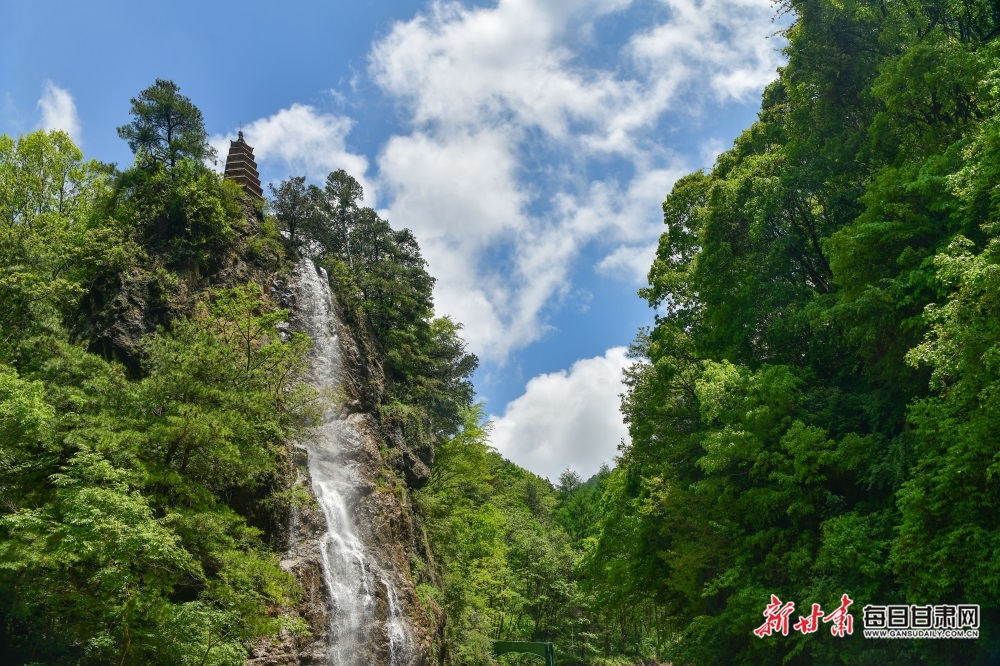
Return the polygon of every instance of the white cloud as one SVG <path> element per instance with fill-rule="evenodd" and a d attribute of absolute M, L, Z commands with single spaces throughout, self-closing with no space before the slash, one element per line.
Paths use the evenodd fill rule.
<path fill-rule="evenodd" d="M 64 131 L 78 144 L 80 143 L 81 129 L 72 95 L 67 90 L 60 88 L 50 81 L 46 81 L 43 88 L 43 93 L 37 104 L 41 112 L 40 128 L 47 130 L 55 129 Z"/>
<path fill-rule="evenodd" d="M 552 208 L 548 216 L 532 216 L 526 211 L 532 194 L 517 177 L 518 165 L 510 129 L 500 128 L 475 133 L 457 132 L 446 137 L 421 133 L 390 139 L 379 158 L 380 184 L 393 201 L 386 215 L 391 221 L 414 229 L 437 282 L 435 296 L 437 308 L 465 322 L 465 337 L 477 354 L 501 362 L 512 349 L 522 348 L 542 337 L 549 330 L 540 315 L 548 304 L 570 292 L 569 274 L 574 260 L 587 243 L 603 243 L 609 237 L 612 256 L 597 266 L 602 272 L 643 283 L 662 224 L 660 204 L 674 181 L 687 170 L 650 168 L 633 178 L 624 189 L 615 181 L 594 181 L 583 194 L 558 192 L 551 197 Z"/>
<path fill-rule="evenodd" d="M 636 283 L 642 283 L 646 281 L 651 266 L 656 254 L 657 242 L 645 245 L 633 246 L 621 246 L 598 262 L 597 267 L 598 271 L 604 274 L 622 277 Z"/>
<path fill-rule="evenodd" d="M 376 191 L 366 179 L 368 160 L 363 156 L 350 152 L 346 146 L 346 138 L 354 124 L 351 118 L 321 112 L 309 105 L 294 104 L 268 117 L 256 120 L 243 127 L 244 138 L 253 148 L 257 162 L 279 177 L 305 175 L 312 181 L 323 182 L 329 173 L 342 168 L 361 182 L 365 191 L 365 205 L 375 206 Z M 210 142 L 218 152 L 223 164 L 229 149 L 229 137 L 215 135 Z"/>
<path fill-rule="evenodd" d="M 645 99 L 640 82 L 619 78 L 611 71 L 579 66 L 578 55 L 570 47 L 576 26 L 589 23 L 610 12 L 624 8 L 630 2 L 559 2 L 557 7 L 535 0 L 503 0 L 494 8 L 469 10 L 456 3 L 434 3 L 429 13 L 395 25 L 389 35 L 372 49 L 370 70 L 379 86 L 409 105 L 415 125 L 431 125 L 446 132 L 455 127 L 478 127 L 509 118 L 511 126 L 538 128 L 551 138 L 584 142 L 602 150 L 629 150 L 627 130 L 654 122 L 662 101 Z M 574 136 L 574 125 L 585 124 L 582 137 Z"/>
<path fill-rule="evenodd" d="M 516 174 L 518 166 L 514 153 L 513 138 L 507 128 L 484 128 L 476 132 L 458 131 L 445 136 L 417 131 L 408 136 L 397 136 L 390 139 L 379 156 L 380 180 L 393 200 L 392 210 L 399 212 L 406 226 L 418 232 L 421 241 L 439 241 L 464 252 L 482 248 L 528 225 L 523 210 L 527 202 L 527 194 L 521 191 Z"/>
<path fill-rule="evenodd" d="M 771 0 L 662 0 L 666 19 L 648 28 L 643 24 L 621 42 L 618 57 L 588 65 L 589 31 L 633 4 L 630 0 L 568 0 L 559 4 L 537 0 L 500 0 L 494 7 L 469 9 L 455 2 L 436 2 L 412 20 L 398 23 L 370 51 L 370 75 L 408 116 L 410 127 L 387 142 L 378 156 L 379 184 L 390 203 L 385 212 L 394 225 L 414 228 L 437 282 L 435 297 L 439 309 L 463 321 L 471 348 L 486 360 L 503 363 L 509 353 L 538 339 L 547 331 L 546 316 L 571 290 L 572 265 L 589 246 L 606 254 L 593 269 L 643 283 L 662 223 L 659 205 L 675 179 L 691 169 L 653 133 L 667 113 L 690 113 L 701 106 L 754 95 L 775 75 L 777 44 L 765 38 L 775 30 Z M 624 182 L 593 176 L 593 167 L 608 159 L 623 160 L 634 174 Z"/>
<path fill-rule="evenodd" d="M 619 394 L 623 392 L 622 371 L 631 364 L 624 347 L 608 349 L 605 355 L 576 361 L 570 370 L 536 376 L 529 381 L 524 394 L 508 404 L 502 417 L 491 417 L 495 424 L 491 443 L 508 459 L 554 482 L 566 467 L 571 467 L 586 479 L 596 473 L 602 463 L 612 463 L 621 439 L 628 441 L 628 433 L 619 410 Z"/>
<path fill-rule="evenodd" d="M 495 358 L 504 357 L 509 349 L 528 345 L 544 331 L 533 318 L 535 308 L 522 302 L 531 297 L 527 291 L 510 289 L 525 280 L 520 265 L 527 257 L 489 264 L 481 258 L 491 247 L 519 244 L 532 225 L 525 211 L 529 198 L 517 181 L 517 166 L 509 130 L 505 128 L 485 129 L 473 133 L 457 130 L 446 137 L 419 132 L 391 138 L 378 158 L 380 185 L 393 202 L 384 214 L 395 226 L 406 226 L 415 232 L 437 283 L 435 298 L 438 311 L 457 315 L 465 325 L 465 338 L 478 353 Z M 545 277 L 536 273 L 532 278 L 538 288 Z M 521 305 L 511 299 L 522 299 Z"/>
<path fill-rule="evenodd" d="M 775 9 L 771 0 L 659 0 L 670 12 L 670 19 L 634 36 L 630 43 L 630 50 L 637 63 L 644 65 L 650 73 L 666 71 L 668 75 L 659 77 L 659 84 L 668 88 L 709 84 L 708 88 L 721 102 L 729 99 L 744 100 L 757 93 L 777 75 L 775 71 L 782 61 L 779 52 L 780 42 L 768 38 L 777 32 L 779 25 L 773 20 Z"/>

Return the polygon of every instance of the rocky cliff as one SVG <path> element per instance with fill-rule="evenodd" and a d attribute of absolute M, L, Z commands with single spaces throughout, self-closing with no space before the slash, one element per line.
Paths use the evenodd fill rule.
<path fill-rule="evenodd" d="M 415 527 L 408 491 L 427 483 L 434 450 L 421 438 L 408 436 L 406 422 L 381 412 L 387 388 L 378 343 L 363 319 L 337 309 L 336 324 L 344 370 L 338 402 L 340 417 L 351 421 L 360 436 L 360 471 L 362 494 L 354 508 L 360 536 L 380 568 L 392 580 L 411 629 L 414 653 L 408 664 L 429 663 L 433 639 L 443 618 L 435 605 L 423 606 L 416 596 L 413 570 L 426 571 L 426 541 Z M 242 218 L 244 223 L 227 251 L 212 255 L 204 266 L 172 263 L 166 256 L 152 251 L 125 270 L 110 270 L 98 276 L 86 298 L 77 336 L 89 340 L 91 350 L 123 363 L 134 376 L 140 376 L 143 338 L 178 317 L 190 314 L 198 297 L 208 288 L 226 288 L 253 282 L 263 286 L 271 305 L 297 312 L 293 275 L 280 247 L 270 247 L 261 227 L 266 223 L 254 206 L 246 204 Z M 270 511 L 250 513 L 254 525 L 262 529 L 270 546 L 282 553 L 281 565 L 301 583 L 300 603 L 281 612 L 303 620 L 310 634 L 285 632 L 276 640 L 263 640 L 254 646 L 249 664 L 327 664 L 331 597 L 324 581 L 319 540 L 327 528 L 312 489 L 307 453 L 301 445 L 290 444 L 285 470 L 275 470 L 270 484 L 275 487 L 298 486 L 304 500 L 293 506 L 274 505 Z M 364 663 L 389 664 L 386 632 L 372 631 Z M 384 593 L 376 601 L 375 616 L 385 617 L 387 600 Z"/>
<path fill-rule="evenodd" d="M 430 664 L 433 639 L 442 620 L 439 609 L 423 605 L 417 597 L 413 572 L 427 559 L 425 541 L 415 528 L 407 483 L 418 485 L 428 477 L 432 451 L 408 442 L 402 426 L 378 411 L 385 388 L 384 373 L 371 335 L 355 323 L 353 327 L 336 304 L 333 319 L 343 369 L 333 417 L 342 421 L 357 435 L 357 453 L 352 457 L 357 466 L 357 495 L 352 508 L 358 535 L 372 561 L 367 564 L 387 578 L 389 585 L 373 587 L 375 607 L 371 616 L 384 619 L 390 615 L 390 593 L 404 614 L 410 647 L 404 656 L 390 653 L 389 623 L 375 621 L 367 632 L 367 641 L 354 663 L 393 666 L 401 664 Z M 310 473 L 308 445 L 297 445 L 289 459 L 290 473 L 308 498 L 283 518 L 287 521 L 282 567 L 297 577 L 303 593 L 297 606 L 285 610 L 289 616 L 303 619 L 309 628 L 309 635 L 285 631 L 279 638 L 258 643 L 248 664 L 260 665 L 325 664 L 340 661 L 341 657 L 330 656 L 332 596 L 323 571 L 322 540 L 328 527 L 318 503 Z M 295 314 L 301 310 L 293 275 L 272 283 L 275 297 Z M 293 326 L 301 327 L 300 315 L 292 314 Z"/>

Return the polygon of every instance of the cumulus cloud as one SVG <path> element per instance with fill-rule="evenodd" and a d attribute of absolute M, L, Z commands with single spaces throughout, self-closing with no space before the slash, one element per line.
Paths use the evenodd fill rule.
<path fill-rule="evenodd" d="M 437 281 L 436 302 L 439 311 L 456 315 L 466 324 L 465 337 L 478 354 L 502 357 L 508 349 L 522 347 L 536 339 L 541 330 L 533 318 L 509 299 L 530 297 L 527 292 L 513 292 L 510 286 L 521 279 L 517 260 L 495 257 L 492 264 L 481 261 L 484 254 L 494 247 L 519 243 L 531 224 L 524 210 L 530 197 L 517 180 L 518 167 L 509 132 L 502 128 L 485 128 L 475 132 L 456 131 L 446 136 L 421 132 L 390 138 L 379 157 L 379 183 L 393 204 L 384 213 L 394 224 L 414 230 Z"/>
<path fill-rule="evenodd" d="M 75 142 L 80 143 L 81 129 L 72 95 L 66 90 L 59 87 L 50 81 L 46 81 L 43 88 L 43 93 L 37 104 L 41 113 L 40 128 L 47 130 L 55 129 L 65 131 Z"/>
<path fill-rule="evenodd" d="M 619 408 L 619 394 L 623 392 L 622 372 L 630 363 L 623 346 L 610 349 L 602 356 L 579 360 L 567 371 L 540 375 L 530 380 L 523 395 L 508 404 L 502 417 L 491 417 L 495 424 L 491 442 L 505 457 L 537 474 L 555 482 L 570 460 L 572 468 L 585 479 L 597 472 L 602 463 L 612 463 L 620 442 L 629 438 Z"/>
<path fill-rule="evenodd" d="M 376 191 L 392 224 L 414 229 L 437 282 L 434 294 L 439 311 L 462 320 L 470 347 L 485 360 L 502 364 L 511 352 L 526 347 L 550 331 L 546 318 L 574 290 L 571 277 L 580 254 L 597 255 L 592 271 L 641 284 L 663 225 L 659 205 L 674 181 L 718 147 L 705 145 L 693 164 L 673 153 L 654 132 L 675 105 L 689 113 L 695 103 L 718 103 L 755 92 L 773 76 L 777 60 L 769 0 L 645 0 L 667 9 L 658 25 L 641 24 L 621 41 L 617 59 L 588 63 L 589 32 L 635 3 L 631 0 L 569 0 L 557 4 L 535 0 L 501 0 L 491 8 L 468 8 L 456 2 L 436 2 L 410 20 L 398 23 L 371 48 L 369 74 L 401 110 L 407 126 L 383 144 L 376 158 L 377 173 L 369 177 L 367 158 L 346 148 L 354 120 L 298 103 L 242 128 L 267 176 L 275 179 L 303 174 L 320 183 L 330 171 L 344 167 L 364 185 L 367 205 L 376 205 Z M 608 159 L 627 165 L 612 177 L 599 166 Z M 224 158 L 230 137 L 215 136 L 212 142 Z"/>
<path fill-rule="evenodd" d="M 437 281 L 435 296 L 439 309 L 463 320 L 471 347 L 486 360 L 502 363 L 509 353 L 535 341 L 547 331 L 546 312 L 572 290 L 570 279 L 574 263 L 588 247 L 604 254 L 593 270 L 641 283 L 662 225 L 659 205 L 675 179 L 693 167 L 668 149 L 654 133 L 666 114 L 747 97 L 772 79 L 779 57 L 767 36 L 773 32 L 771 0 L 662 0 L 664 20 L 653 26 L 642 24 L 621 42 L 617 59 L 588 63 L 590 43 L 580 37 L 635 3 L 628 0 L 568 0 L 559 4 L 537 0 L 501 0 L 491 8 L 467 8 L 457 2 L 437 2 L 411 20 L 397 23 L 370 51 L 370 74 L 384 92 L 399 103 L 409 122 L 408 130 L 388 140 L 377 158 L 379 186 L 390 201 L 385 212 L 393 222 L 414 228 Z M 607 159 L 624 160 L 633 175 L 625 183 L 594 175 L 594 167 Z"/>
<path fill-rule="evenodd" d="M 355 123 L 351 118 L 322 112 L 310 105 L 294 104 L 268 117 L 256 120 L 242 127 L 245 139 L 253 148 L 258 164 L 266 164 L 269 172 L 279 179 L 289 176 L 306 175 L 310 180 L 322 182 L 330 172 L 342 168 L 359 180 L 365 189 L 365 205 L 375 206 L 375 189 L 365 180 L 369 162 L 364 156 L 350 152 L 346 146 L 346 138 Z M 215 135 L 210 142 L 223 160 L 228 153 L 230 137 Z"/>
<path fill-rule="evenodd" d="M 379 156 L 380 180 L 393 199 L 393 208 L 405 215 L 407 226 L 419 232 L 421 240 L 442 241 L 461 251 L 470 251 L 487 246 L 528 224 L 523 212 L 528 199 L 527 193 L 521 190 L 516 174 L 518 167 L 510 134 L 505 128 L 483 128 L 475 132 L 458 131 L 445 135 L 417 131 L 410 135 L 391 137 Z"/>
<path fill-rule="evenodd" d="M 627 3 L 617 2 L 563 2 L 558 10 L 538 1 L 501 1 L 495 8 L 470 10 L 455 3 L 434 3 L 429 14 L 418 16 L 410 22 L 397 24 L 388 36 L 372 49 L 372 71 L 377 83 L 410 106 L 415 124 L 431 123 L 446 130 L 462 126 L 482 126 L 485 120 L 511 116 L 512 126 L 535 126 L 554 138 L 568 138 L 573 122 L 594 123 L 593 132 L 608 126 L 614 111 L 638 102 L 635 86 L 617 79 L 612 72 L 577 67 L 573 64 L 576 54 L 565 45 L 569 28 L 582 20 L 592 20 Z"/>
<path fill-rule="evenodd" d="M 656 254 L 657 243 L 651 243 L 646 245 L 632 246 L 621 246 L 600 260 L 597 265 L 598 271 L 603 274 L 620 277 L 635 283 L 641 283 L 645 281 Z"/>
<path fill-rule="evenodd" d="M 669 19 L 636 35 L 630 40 L 629 49 L 633 58 L 650 72 L 666 72 L 665 76 L 659 76 L 656 85 L 667 91 L 686 85 L 696 85 L 723 101 L 729 99 L 744 100 L 759 93 L 766 84 L 775 78 L 775 70 L 782 63 L 777 42 L 768 38 L 777 32 L 778 26 L 774 21 L 774 6 L 771 0 L 659 0 L 669 11 Z"/>

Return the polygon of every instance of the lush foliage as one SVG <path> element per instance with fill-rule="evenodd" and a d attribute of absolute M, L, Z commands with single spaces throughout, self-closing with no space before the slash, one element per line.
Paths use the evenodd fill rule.
<path fill-rule="evenodd" d="M 563 474 L 559 488 L 507 461 L 488 446 L 489 425 L 484 425 L 480 406 L 464 411 L 465 424 L 457 435 L 438 444 L 430 483 L 415 494 L 415 503 L 435 559 L 418 592 L 427 603 L 440 605 L 445 612 L 444 636 L 437 656 L 444 664 L 490 664 L 490 645 L 493 640 L 554 640 L 561 659 L 572 657 L 584 659 L 611 655 L 611 635 L 617 628 L 598 613 L 593 597 L 581 588 L 574 570 L 583 553 L 584 543 L 596 526 L 603 486 L 610 473 L 607 469 L 585 483 L 570 470 Z"/>
<path fill-rule="evenodd" d="M 411 456 L 385 474 L 410 472 L 415 523 L 425 558 L 412 560 L 419 597 L 440 624 L 435 647 L 440 664 L 487 664 L 492 639 L 554 640 L 560 655 L 591 663 L 652 657 L 678 664 L 837 663 L 986 663 L 1000 652 L 1000 473 L 996 441 L 1000 412 L 1000 15 L 993 0 L 922 3 L 791 0 L 786 65 L 764 93 L 759 119 L 714 166 L 678 180 L 663 206 L 666 226 L 643 296 L 656 311 L 656 324 L 635 341 L 622 409 L 632 434 L 615 467 L 585 482 L 567 470 L 556 487 L 505 461 L 493 450 L 469 380 L 478 360 L 464 348 L 460 323 L 434 315 L 431 278 L 414 236 L 362 206 L 363 188 L 345 171 L 333 171 L 322 188 L 295 177 L 273 188 L 269 214 L 202 164 L 210 154 L 200 113 L 171 82 L 158 81 L 132 101 L 133 122 L 119 129 L 137 155 L 126 171 L 85 160 L 65 134 L 41 132 L 0 140 L 0 660 L 12 662 L 242 664 L 249 640 L 282 629 L 280 608 L 295 600 L 295 582 L 277 566 L 281 517 L 292 501 L 285 444 L 312 420 L 312 396 L 300 383 L 308 340 L 284 331 L 284 317 L 261 289 L 291 259 L 306 255 L 327 269 L 341 308 L 362 346 L 351 391 L 380 419 L 387 463 Z M 860 635 L 864 604 L 976 603 L 983 609 L 979 640 L 879 641 Z M 753 636 L 771 593 L 804 609 L 836 605 L 844 592 L 854 600 L 855 635 Z M 230 288 L 208 288 L 225 275 Z"/>
<path fill-rule="evenodd" d="M 366 348 L 369 384 L 356 391 L 380 417 L 386 437 L 430 463 L 440 437 L 463 434 L 473 395 L 469 378 L 478 361 L 466 351 L 457 322 L 433 316 L 432 283 L 412 232 L 394 230 L 370 209 L 360 207 L 362 187 L 343 171 L 333 172 L 322 190 L 294 178 L 276 191 L 273 216 L 202 163 L 210 154 L 200 113 L 172 82 L 159 80 L 132 101 L 133 122 L 118 129 L 136 153 L 136 163 L 124 171 L 85 160 L 65 134 L 37 132 L 16 139 L 0 138 L 0 400 L 0 662 L 240 664 L 252 640 L 283 629 L 306 630 L 282 611 L 298 597 L 295 581 L 276 564 L 290 506 L 305 500 L 292 484 L 288 446 L 314 420 L 316 395 L 303 384 L 308 339 L 288 331 L 287 312 L 276 308 L 262 288 L 289 266 L 284 257 L 308 254 L 328 268 L 341 305 Z"/>
<path fill-rule="evenodd" d="M 194 159 L 204 155 L 186 148 L 123 172 L 84 159 L 65 134 L 37 132 L 16 139 L 0 138 L 0 390 L 0 660 L 11 663 L 242 664 L 249 640 L 290 624 L 277 611 L 297 598 L 295 581 L 277 566 L 275 517 L 288 509 L 287 442 L 312 421 L 311 396 L 301 381 L 308 339 L 277 330 L 288 312 L 276 310 L 253 281 L 230 289 L 204 290 L 197 275 L 239 254 L 244 262 L 255 257 L 240 192 Z M 252 230 L 267 246 L 267 227 Z"/>
<path fill-rule="evenodd" d="M 678 181 L 664 204 L 666 228 L 643 295 L 657 311 L 656 325 L 638 337 L 623 407 L 632 437 L 606 487 L 599 534 L 587 550 L 583 567 L 603 609 L 622 615 L 652 646 L 647 652 L 677 663 L 961 663 L 987 660 L 1000 646 L 999 478 L 996 460 L 998 231 L 1000 16 L 989 2 L 929 3 L 828 3 L 793 0 L 786 66 L 765 94 L 759 118 L 707 174 L 699 172 Z M 861 609 L 866 604 L 977 603 L 983 608 L 979 641 L 880 641 L 861 637 Z M 841 639 L 822 632 L 757 639 L 753 634 L 771 594 L 793 601 L 803 616 L 812 603 L 834 609 L 845 591 L 854 599 L 855 635 Z M 663 618 L 664 636 L 641 621 L 653 613 Z"/>

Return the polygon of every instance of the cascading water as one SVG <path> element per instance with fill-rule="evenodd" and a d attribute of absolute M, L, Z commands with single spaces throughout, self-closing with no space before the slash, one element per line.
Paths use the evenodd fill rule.
<path fill-rule="evenodd" d="M 330 635 L 327 663 L 331 666 L 367 666 L 374 663 L 372 641 L 384 636 L 387 657 L 389 666 L 406 666 L 414 660 L 413 642 L 394 584 L 366 549 L 359 536 L 354 514 L 364 486 L 361 467 L 362 437 L 355 421 L 343 416 L 337 405 L 330 405 L 312 438 L 304 444 L 309 456 L 309 469 L 315 494 L 328 527 L 320 543 L 324 579 L 330 595 Z M 312 338 L 310 384 L 322 391 L 336 391 L 341 385 L 341 356 L 332 298 L 326 273 L 305 258 L 296 266 L 296 324 Z M 384 613 L 378 613 L 380 599 L 384 601 Z"/>

